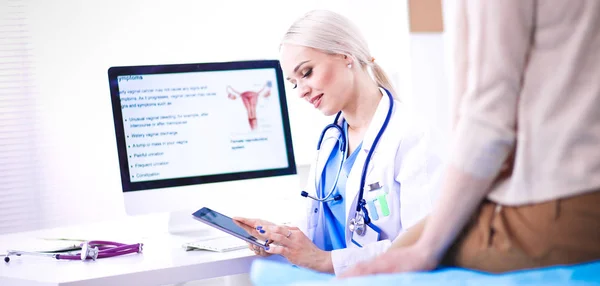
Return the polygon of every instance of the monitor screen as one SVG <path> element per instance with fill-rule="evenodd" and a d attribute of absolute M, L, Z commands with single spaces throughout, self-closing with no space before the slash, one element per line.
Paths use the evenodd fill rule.
<path fill-rule="evenodd" d="M 169 65 L 113 67 L 108 70 L 123 191 L 131 191 L 293 174 L 296 174 L 282 72 L 277 60 Z"/>

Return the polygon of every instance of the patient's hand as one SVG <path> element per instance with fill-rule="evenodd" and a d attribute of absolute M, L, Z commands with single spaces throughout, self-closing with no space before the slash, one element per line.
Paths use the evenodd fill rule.
<path fill-rule="evenodd" d="M 391 249 L 385 253 L 369 261 L 357 264 L 349 270 L 338 276 L 341 278 L 370 275 L 382 273 L 394 273 L 420 271 L 426 271 L 435 269 L 438 263 L 434 256 L 428 251 L 417 244 L 413 244 L 413 245 L 406 247 Z"/>

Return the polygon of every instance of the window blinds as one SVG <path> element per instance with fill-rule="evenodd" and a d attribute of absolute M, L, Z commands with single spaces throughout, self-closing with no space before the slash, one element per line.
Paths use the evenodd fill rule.
<path fill-rule="evenodd" d="M 38 228 L 39 222 L 39 215 L 36 211 L 39 207 L 39 197 L 37 193 L 38 176 L 36 138 L 36 106 L 33 91 L 33 81 L 30 37 L 28 30 L 26 14 L 27 0 L 0 0 L 0 234 Z"/>

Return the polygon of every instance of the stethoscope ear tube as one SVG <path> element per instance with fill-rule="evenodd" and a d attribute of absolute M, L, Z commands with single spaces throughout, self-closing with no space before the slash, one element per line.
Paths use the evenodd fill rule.
<path fill-rule="evenodd" d="M 319 185 L 321 184 L 321 180 L 317 180 L 317 176 L 315 174 L 315 189 L 316 193 L 315 197 L 306 195 L 306 197 L 322 202 L 336 201 L 342 199 L 340 198 L 336 199 L 331 197 L 336 188 L 346 158 L 345 154 L 347 143 L 344 130 L 337 123 L 342 112 L 338 112 L 338 113 L 333 124 L 327 125 L 322 132 L 318 142 L 317 151 L 315 162 L 315 166 L 318 166 L 319 158 L 319 151 L 323 141 L 325 135 L 330 128 L 336 129 L 341 135 L 337 139 L 339 143 L 340 148 L 340 152 L 343 154 L 339 164 L 335 178 L 330 190 L 326 194 L 323 192 L 323 197 L 319 199 Z"/>
<path fill-rule="evenodd" d="M 344 133 L 340 126 L 336 123 L 338 122 L 341 115 L 341 111 L 339 112 L 338 112 L 332 124 L 327 125 L 324 129 L 319 138 L 317 145 L 317 151 L 320 151 L 321 146 L 325 135 L 330 128 L 334 128 L 336 129 L 342 134 Z M 344 137 L 340 142 L 340 151 L 344 152 L 346 149 L 346 141 Z"/>
<path fill-rule="evenodd" d="M 363 165 L 363 169 L 361 175 L 360 187 L 357 200 L 356 212 L 364 211 L 365 221 L 367 224 L 371 222 L 367 211 L 365 207 L 366 203 L 364 199 L 363 200 L 364 188 L 366 179 L 366 175 L 371 158 L 382 135 L 387 127 L 392 115 L 393 107 L 393 98 L 390 92 L 386 88 L 385 90 L 389 98 L 389 108 L 386 117 L 382 126 L 377 134 L 369 151 L 365 160 L 365 164 Z"/>

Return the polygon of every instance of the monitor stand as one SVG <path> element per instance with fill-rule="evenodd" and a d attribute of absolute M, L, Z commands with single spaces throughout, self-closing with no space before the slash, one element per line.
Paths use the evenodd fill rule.
<path fill-rule="evenodd" d="M 188 211 L 174 211 L 169 213 L 168 226 L 168 232 L 171 234 L 180 236 L 201 237 L 205 237 L 215 234 L 214 230 L 209 226 L 196 220 L 192 217 L 193 209 Z"/>
<path fill-rule="evenodd" d="M 293 214 L 305 215 L 304 202 L 309 199 L 299 196 L 297 175 L 290 175 L 256 179 L 232 181 L 221 183 L 177 187 L 143 191 L 125 192 L 124 197 L 125 210 L 128 215 L 161 214 L 161 230 L 167 230 L 169 234 L 185 236 L 202 237 L 222 235 L 221 231 L 194 219 L 192 214 L 202 207 L 207 207 L 230 217 L 239 216 L 249 218 L 258 218 L 278 223 L 293 221 L 287 218 Z"/>

